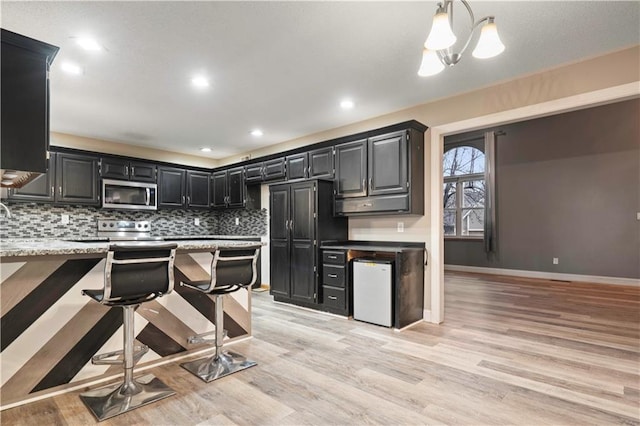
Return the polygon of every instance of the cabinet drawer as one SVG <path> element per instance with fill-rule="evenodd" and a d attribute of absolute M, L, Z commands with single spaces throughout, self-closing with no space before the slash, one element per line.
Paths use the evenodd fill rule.
<path fill-rule="evenodd" d="M 338 287 L 345 288 L 345 268 L 342 266 L 338 266 L 323 264 L 323 284 Z"/>
<path fill-rule="evenodd" d="M 345 253 L 342 251 L 328 251 L 324 250 L 323 253 L 323 264 L 345 265 Z"/>
<path fill-rule="evenodd" d="M 344 289 L 338 289 L 330 287 L 323 286 L 323 304 L 327 307 L 334 308 L 342 310 L 346 309 L 346 294 Z"/>

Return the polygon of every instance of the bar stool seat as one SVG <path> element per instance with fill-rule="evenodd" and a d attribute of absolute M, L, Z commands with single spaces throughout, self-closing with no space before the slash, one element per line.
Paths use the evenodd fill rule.
<path fill-rule="evenodd" d="M 112 244 L 109 248 L 105 265 L 103 289 L 86 289 L 81 292 L 103 305 L 123 308 L 123 349 L 91 357 L 94 365 L 122 364 L 124 368 L 124 378 L 122 383 L 107 386 L 82 393 L 80 398 L 99 421 L 124 413 L 175 394 L 175 392 L 152 374 L 133 379 L 133 370 L 136 363 L 149 350 L 146 345 L 134 346 L 134 311 L 143 303 L 168 294 L 173 290 L 174 280 L 174 263 L 177 244 L 173 243 L 126 243 Z M 111 359 L 121 355 L 123 359 Z"/>
<path fill-rule="evenodd" d="M 208 333 L 192 336 L 188 340 L 189 344 L 208 342 L 215 342 L 216 353 L 212 357 L 204 358 L 179 364 L 184 368 L 204 381 L 209 382 L 236 372 L 255 366 L 256 362 L 246 359 L 243 355 L 233 352 L 223 350 L 223 341 L 226 334 L 223 328 L 224 314 L 223 300 L 224 296 L 244 288 L 250 288 L 255 282 L 257 278 L 257 261 L 260 249 L 233 248 L 217 249 L 213 254 L 211 266 L 211 280 L 205 281 L 181 282 L 180 285 L 215 296 L 215 315 L 214 320 L 215 332 L 215 339 L 208 339 L 204 338 Z"/>

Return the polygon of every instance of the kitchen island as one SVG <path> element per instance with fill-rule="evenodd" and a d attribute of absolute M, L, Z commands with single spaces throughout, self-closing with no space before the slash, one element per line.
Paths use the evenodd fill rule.
<path fill-rule="evenodd" d="M 109 380 L 121 374 L 121 366 L 92 365 L 90 359 L 95 354 L 122 349 L 122 314 L 120 308 L 104 306 L 81 294 L 81 289 L 102 289 L 105 258 L 110 243 L 98 239 L 80 238 L 76 240 L 3 240 L 0 246 L 0 280 L 1 340 L 0 371 L 1 375 L 0 404 L 4 409 L 63 390 L 74 389 L 99 380 Z M 211 322 L 215 307 L 212 297 L 179 285 L 180 281 L 210 279 L 211 252 L 218 248 L 240 247 L 253 248 L 261 246 L 261 242 L 226 239 L 199 240 L 172 240 L 178 245 L 175 263 L 175 284 L 173 293 L 142 305 L 136 312 L 136 342 L 149 346 L 149 351 L 140 361 L 138 370 L 206 350 L 209 346 L 187 344 L 188 336 L 215 330 Z M 230 295 L 224 305 L 225 313 L 224 322 L 230 341 L 251 336 L 251 299 L 249 290 L 241 290 Z"/>

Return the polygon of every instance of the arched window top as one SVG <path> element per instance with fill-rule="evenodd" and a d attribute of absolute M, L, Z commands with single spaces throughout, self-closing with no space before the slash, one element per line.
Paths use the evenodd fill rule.
<path fill-rule="evenodd" d="M 475 147 L 467 146 L 458 146 L 445 152 L 443 160 L 443 177 L 467 175 L 470 174 L 484 173 L 485 169 L 485 156 L 483 152 Z"/>

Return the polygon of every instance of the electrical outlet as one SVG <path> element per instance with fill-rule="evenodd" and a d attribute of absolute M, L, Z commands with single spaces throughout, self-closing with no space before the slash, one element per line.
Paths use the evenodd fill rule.
<path fill-rule="evenodd" d="M 69 214 L 61 214 L 61 224 L 65 225 L 70 223 L 70 218 Z"/>
<path fill-rule="evenodd" d="M 553 259 L 553 263 L 554 265 L 558 265 L 559 263 L 559 258 L 555 257 Z"/>
<path fill-rule="evenodd" d="M 404 231 L 404 222 L 397 222 L 397 232 L 399 233 L 403 233 Z"/>
<path fill-rule="evenodd" d="M 198 218 L 194 218 L 194 224 L 195 226 L 199 226 L 200 224 L 200 219 Z"/>
<path fill-rule="evenodd" d="M 239 225 L 240 222 L 238 217 L 236 217 L 235 220 L 235 225 Z"/>

